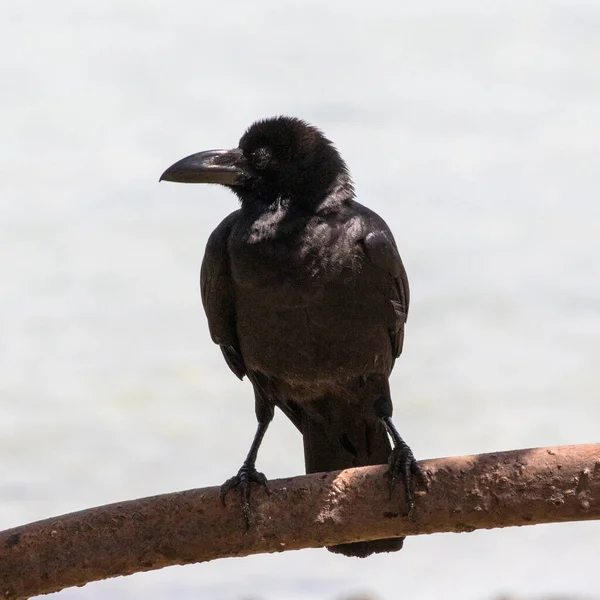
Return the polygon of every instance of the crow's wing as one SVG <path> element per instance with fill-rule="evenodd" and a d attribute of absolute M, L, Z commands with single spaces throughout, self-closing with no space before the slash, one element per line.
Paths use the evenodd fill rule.
<path fill-rule="evenodd" d="M 200 282 L 202 301 L 208 321 L 210 333 L 213 341 L 218 344 L 228 365 L 237 377 L 241 379 L 248 373 L 240 350 L 236 326 L 235 301 L 233 283 L 230 270 L 230 264 L 228 250 L 228 241 L 233 226 L 239 217 L 239 211 L 235 211 L 223 220 L 210 236 L 206 248 L 201 270 Z"/>
<path fill-rule="evenodd" d="M 386 225 L 381 219 L 377 219 L 379 227 L 373 228 L 369 227 L 370 232 L 364 237 L 362 241 L 367 259 L 379 269 L 381 270 L 384 280 L 383 288 L 390 302 L 391 309 L 390 313 L 389 328 L 394 358 L 398 357 L 402 351 L 404 336 L 404 326 L 407 319 L 410 297 L 409 286 L 407 276 L 393 237 Z"/>

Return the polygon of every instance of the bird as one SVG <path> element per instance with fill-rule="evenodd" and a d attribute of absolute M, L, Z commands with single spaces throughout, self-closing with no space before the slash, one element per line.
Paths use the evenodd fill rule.
<path fill-rule="evenodd" d="M 409 286 L 406 272 L 390 228 L 378 214 L 358 202 L 349 169 L 334 144 L 316 127 L 296 117 L 277 116 L 253 122 L 235 148 L 203 151 L 179 160 L 165 171 L 159 180 L 183 183 L 210 183 L 228 187 L 240 200 L 240 208 L 227 216 L 209 236 L 201 268 L 201 296 L 212 340 L 219 345 L 227 365 L 239 379 L 247 378 L 253 386 L 257 427 L 250 449 L 239 471 L 221 487 L 221 499 L 236 489 L 247 528 L 251 517 L 250 491 L 253 484 L 267 485 L 266 477 L 256 469 L 257 452 L 278 407 L 302 434 L 306 472 L 311 473 L 389 463 L 390 494 L 399 480 L 404 480 L 409 514 L 414 506 L 413 482 L 418 479 L 426 486 L 426 476 L 393 423 L 389 376 L 403 348 L 405 325 L 409 307 Z M 330 552 L 359 557 L 402 549 L 404 537 L 331 545 Z"/>

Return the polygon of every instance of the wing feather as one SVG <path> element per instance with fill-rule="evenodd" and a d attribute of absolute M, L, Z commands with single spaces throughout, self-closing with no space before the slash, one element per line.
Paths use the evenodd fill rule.
<path fill-rule="evenodd" d="M 239 211 L 235 211 L 222 221 L 209 238 L 201 268 L 200 283 L 202 302 L 208 321 L 209 328 L 212 340 L 220 346 L 225 360 L 232 371 L 240 380 L 248 373 L 240 350 L 236 324 L 234 287 L 231 275 L 228 248 L 228 242 L 231 231 L 239 216 Z"/>

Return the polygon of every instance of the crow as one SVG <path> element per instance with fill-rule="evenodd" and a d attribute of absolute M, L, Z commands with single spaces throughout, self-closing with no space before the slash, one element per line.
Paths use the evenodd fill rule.
<path fill-rule="evenodd" d="M 412 480 L 414 475 L 426 485 L 425 475 L 392 422 L 392 403 L 388 378 L 402 349 L 409 302 L 409 282 L 392 234 L 382 217 L 356 201 L 351 175 L 339 152 L 320 130 L 297 118 L 279 116 L 255 122 L 245 132 L 236 149 L 204 151 L 184 158 L 165 170 L 160 180 L 188 183 L 215 183 L 228 187 L 240 199 L 240 208 L 225 218 L 209 237 L 201 269 L 201 294 L 212 340 L 219 345 L 227 365 L 240 380 L 247 376 L 253 387 L 258 425 L 250 450 L 237 475 L 221 486 L 222 497 L 239 487 L 245 523 L 249 526 L 251 483 L 266 485 L 266 477 L 255 468 L 259 448 L 277 406 L 303 435 L 306 473 L 390 463 L 390 491 L 399 479 L 404 479 L 409 513 L 414 505 Z M 373 553 L 400 550 L 404 537 L 335 545 L 328 550 L 349 556 L 365 557 Z"/>

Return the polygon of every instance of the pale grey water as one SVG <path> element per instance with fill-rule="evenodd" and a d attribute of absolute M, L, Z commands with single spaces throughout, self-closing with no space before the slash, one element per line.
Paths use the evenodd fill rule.
<path fill-rule="evenodd" d="M 413 301 L 404 353 L 392 378 L 397 423 L 419 458 L 544 445 L 597 442 L 600 422 L 600 139 L 600 5 L 596 1 L 514 2 L 492 3 L 476 1 L 295 3 L 110 0 L 95 5 L 64 0 L 3 3 L 0 29 L 2 90 L 0 94 L 0 312 L 0 528 L 108 502 L 219 483 L 238 469 L 255 427 L 250 390 L 231 375 L 209 338 L 198 295 L 197 272 L 208 233 L 235 205 L 234 197 L 216 188 L 157 184 L 159 174 L 174 160 L 199 149 L 232 145 L 252 119 L 279 113 L 295 114 L 321 126 L 340 148 L 353 171 L 360 199 L 382 214 L 394 230 L 411 278 Z M 352 590 L 367 590 L 382 598 L 480 600 L 504 593 L 570 592 L 600 598 L 597 570 L 600 524 L 584 523 L 408 539 L 404 552 L 359 562 L 317 550 L 223 561 L 136 575 L 62 592 L 61 599 L 139 598 L 335 599 Z M 302 472 L 301 441 L 280 414 L 266 438 L 258 464 L 271 478 Z"/>

